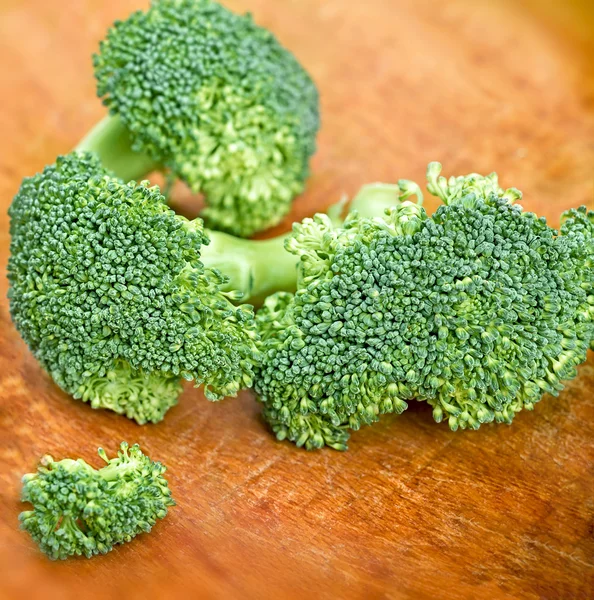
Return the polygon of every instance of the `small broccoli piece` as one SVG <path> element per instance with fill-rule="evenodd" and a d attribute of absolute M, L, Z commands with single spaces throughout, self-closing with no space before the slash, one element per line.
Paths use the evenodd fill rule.
<path fill-rule="evenodd" d="M 555 395 L 563 388 L 562 381 L 576 377 L 576 366 L 584 361 L 593 332 L 592 322 L 584 317 L 588 301 L 583 285 L 584 261 L 577 257 L 584 245 L 576 236 L 560 236 L 542 220 L 512 203 L 521 195 L 516 189 L 500 190 L 495 175 L 440 179 L 440 164 L 432 163 L 428 169 L 429 189 L 445 202 L 430 219 L 419 205 L 404 201 L 382 217 L 368 218 L 350 214 L 342 228 L 335 228 L 329 218 L 319 215 L 296 226 L 285 248 L 301 258 L 297 293 L 272 295 L 257 315 L 262 362 L 257 368 L 255 389 L 264 406 L 264 415 L 277 435 L 312 449 L 325 445 L 344 450 L 349 431 L 378 420 L 380 414 L 404 411 L 408 399 L 416 398 L 432 404 L 435 421 L 447 419 L 451 428 L 474 428 L 491 421 L 510 423 L 518 410 L 531 409 L 546 391 Z"/>
<path fill-rule="evenodd" d="M 94 61 L 98 93 L 112 115 L 85 139 L 78 148 L 98 152 L 106 166 L 122 179 L 138 179 L 156 167 L 165 167 L 189 185 L 194 192 L 203 192 L 207 205 L 203 215 L 210 226 L 245 237 L 279 222 L 289 210 L 292 199 L 303 190 L 319 124 L 318 92 L 309 76 L 291 53 L 280 45 L 272 33 L 256 25 L 250 15 L 236 15 L 211 0 L 153 0 L 148 10 L 135 12 L 127 20 L 116 22 L 102 43 Z"/>
<path fill-rule="evenodd" d="M 583 206 L 579 208 L 566 211 L 562 216 L 561 234 L 571 238 L 574 242 L 572 246 L 574 259 L 583 264 L 584 268 L 580 269 L 581 277 L 581 285 L 587 295 L 587 302 L 584 306 L 583 317 L 586 321 L 594 322 L 594 211 L 589 211 Z M 589 347 L 594 350 L 594 337 Z"/>
<path fill-rule="evenodd" d="M 119 180 L 105 171 L 98 158 L 86 152 L 65 156 L 36 176 L 25 179 L 9 210 L 11 221 L 11 254 L 8 266 L 10 310 L 14 323 L 31 350 L 61 388 L 97 408 L 109 408 L 143 423 L 160 421 L 169 407 L 175 404 L 181 390 L 180 379 L 194 380 L 197 385 L 204 384 L 206 396 L 212 400 L 235 395 L 240 389 L 250 386 L 258 356 L 253 308 L 249 305 L 235 306 L 230 302 L 241 294 L 222 289 L 230 284 L 229 278 L 199 260 L 209 241 L 200 219 L 189 221 L 168 209 L 158 189 Z M 232 237 L 215 233 L 213 253 L 221 265 L 234 262 Z M 238 239 L 236 265 L 243 266 L 249 255 L 240 244 L 259 244 Z M 253 271 L 247 270 L 238 284 L 258 289 Z M 267 261 L 262 259 L 259 272 L 265 280 Z M 228 253 L 223 249 L 228 238 Z"/>
<path fill-rule="evenodd" d="M 53 560 L 64 559 L 74 555 L 84 555 L 89 558 L 97 554 L 104 554 L 112 550 L 114 545 L 130 541 L 141 532 L 149 532 L 157 520 L 165 517 L 169 507 L 175 505 L 163 474 L 167 468 L 143 454 L 137 444 L 129 448 L 127 442 L 122 442 L 117 457 L 110 460 L 103 449 L 99 447 L 98 454 L 107 464 L 98 471 L 81 459 L 76 460 L 66 459 L 56 462 L 48 455 L 43 457 L 36 473 L 27 474 L 23 478 L 22 501 L 33 504 L 33 510 L 22 512 L 19 516 L 22 529 L 28 532 L 44 553 Z"/>

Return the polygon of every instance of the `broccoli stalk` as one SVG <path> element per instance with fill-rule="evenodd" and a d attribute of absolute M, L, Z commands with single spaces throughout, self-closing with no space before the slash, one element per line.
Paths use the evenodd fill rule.
<path fill-rule="evenodd" d="M 212 0 L 153 0 L 147 12 L 137 11 L 126 20 L 116 22 L 102 42 L 94 61 L 97 91 L 111 114 L 100 122 L 79 145 L 78 150 L 96 152 L 108 170 L 126 181 L 140 179 L 153 169 L 166 169 L 189 185 L 192 191 L 204 193 L 207 206 L 202 215 L 210 226 L 245 237 L 278 223 L 289 210 L 292 199 L 303 190 L 319 124 L 318 93 L 309 76 L 291 53 L 280 45 L 270 32 L 255 25 L 250 15 L 236 15 Z"/>
<path fill-rule="evenodd" d="M 284 235 L 265 240 L 246 240 L 219 231 L 205 230 L 210 242 L 201 250 L 201 260 L 207 268 L 223 273 L 227 280 L 221 289 L 234 294 L 234 299 L 258 305 L 269 295 L 279 290 L 294 291 L 297 279 L 296 261 L 295 256 L 287 252 L 284 247 L 288 236 Z"/>
<path fill-rule="evenodd" d="M 157 520 L 165 517 L 170 507 L 175 505 L 163 474 L 166 469 L 161 463 L 153 461 L 142 453 L 138 445 L 129 448 L 127 442 L 122 442 L 117 457 L 109 460 L 103 448 L 99 448 L 98 454 L 107 465 L 97 471 L 83 460 L 64 459 L 56 463 L 49 454 L 43 457 L 36 473 L 27 474 L 23 478 L 22 501 L 33 504 L 33 510 L 22 512 L 19 516 L 21 527 L 29 533 L 41 550 L 53 560 L 67 558 L 74 555 L 84 555 L 88 557 L 109 552 L 117 544 L 128 542 L 141 532 L 149 532 Z"/>
<path fill-rule="evenodd" d="M 105 168 L 124 181 L 140 180 L 153 171 L 163 169 L 163 165 L 138 149 L 134 150 L 130 132 L 123 123 L 119 115 L 106 117 L 97 123 L 78 145 L 76 149 L 82 152 L 86 151 L 95 153 L 100 159 Z"/>

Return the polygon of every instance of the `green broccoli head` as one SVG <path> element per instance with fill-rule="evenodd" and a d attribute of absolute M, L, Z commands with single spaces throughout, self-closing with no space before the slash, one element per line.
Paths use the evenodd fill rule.
<path fill-rule="evenodd" d="M 587 302 L 584 308 L 583 316 L 586 321 L 594 322 L 594 211 L 589 211 L 583 206 L 579 208 L 566 211 L 562 216 L 562 222 L 561 233 L 571 239 L 574 259 L 582 264 L 580 283 L 587 296 Z M 594 337 L 590 346 L 594 351 Z"/>
<path fill-rule="evenodd" d="M 212 400 L 236 394 L 239 389 L 250 385 L 257 356 L 253 310 L 248 306 L 233 306 L 234 293 L 221 291 L 228 279 L 218 271 L 205 267 L 200 259 L 202 246 L 209 243 L 200 219 L 189 221 L 168 209 L 158 189 L 121 181 L 109 175 L 92 154 L 75 153 L 59 158 L 56 163 L 35 176 L 25 179 L 9 210 L 11 221 L 11 254 L 8 266 L 10 308 L 13 320 L 26 343 L 61 388 L 95 407 L 110 408 L 142 423 L 159 421 L 168 408 L 178 400 L 181 377 L 205 385 L 206 396 Z"/>
<path fill-rule="evenodd" d="M 50 455 L 44 457 L 36 473 L 27 474 L 23 478 L 22 501 L 33 504 L 33 510 L 22 512 L 19 516 L 22 528 L 28 532 L 44 553 L 54 560 L 76 555 L 92 556 L 109 552 L 117 544 L 128 542 L 141 532 L 149 532 L 157 520 L 165 517 L 169 507 L 175 505 L 163 474 L 166 469 L 161 463 L 153 461 L 142 453 L 138 445 L 130 447 L 122 441 L 117 458 L 109 460 L 102 448 L 98 450 L 99 456 L 108 464 L 97 471 L 83 460 L 64 459 L 56 463 Z"/>
<path fill-rule="evenodd" d="M 277 223 L 289 210 L 291 200 L 302 191 L 308 172 L 308 162 L 315 149 L 315 138 L 319 126 L 318 93 L 311 79 L 291 53 L 281 46 L 272 33 L 254 24 L 250 15 L 240 16 L 209 0 L 154 0 L 147 12 L 136 11 L 125 21 L 115 22 L 94 60 L 99 95 L 112 114 L 118 114 L 132 136 L 134 149 L 143 152 L 170 169 L 195 191 L 204 193 L 207 204 L 204 216 L 214 228 L 246 236 Z"/>
<path fill-rule="evenodd" d="M 301 257 L 298 292 L 271 297 L 256 317 L 261 336 L 262 365 L 258 367 L 255 390 L 264 404 L 264 414 L 279 438 L 287 438 L 310 449 L 326 445 L 344 449 L 349 430 L 376 420 L 383 413 L 402 411 L 411 397 L 429 402 L 436 420 L 448 419 L 451 428 L 474 428 L 492 420 L 509 423 L 521 408 L 531 409 L 546 391 L 555 395 L 563 387 L 561 381 L 576 376 L 576 365 L 584 361 L 593 330 L 584 313 L 588 296 L 580 284 L 584 265 L 574 257 L 577 239 L 557 235 L 543 220 L 511 203 L 519 194 L 516 190 L 500 191 L 496 178 L 473 175 L 444 182 L 435 163 L 429 166 L 430 191 L 439 191 L 444 203 L 430 219 L 419 206 L 404 203 L 376 219 L 349 216 L 343 229 L 336 229 L 321 215 L 297 227 L 286 248 Z"/>
<path fill-rule="evenodd" d="M 376 422 L 380 414 L 404 411 L 407 407 L 406 400 L 414 396 L 414 389 L 406 383 L 407 361 L 394 361 L 393 353 L 401 341 L 396 332 L 400 327 L 390 314 L 392 303 L 398 300 L 389 288 L 389 274 L 379 261 L 383 258 L 376 255 L 376 242 L 385 235 L 386 239 L 409 239 L 409 235 L 426 217 L 424 210 L 416 204 L 404 202 L 382 218 L 360 218 L 356 212 L 349 214 L 342 228 L 336 228 L 326 215 L 318 215 L 294 226 L 294 234 L 287 240 L 286 249 L 300 257 L 297 290 L 295 294 L 281 292 L 268 298 L 257 314 L 262 361 L 257 370 L 255 389 L 264 406 L 264 415 L 279 439 L 287 438 L 310 450 L 325 445 L 345 450 L 349 429 L 357 430 L 361 425 Z"/>

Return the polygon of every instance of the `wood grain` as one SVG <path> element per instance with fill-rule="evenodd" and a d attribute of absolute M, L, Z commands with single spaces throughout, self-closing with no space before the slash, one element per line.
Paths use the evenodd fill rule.
<path fill-rule="evenodd" d="M 3 0 L 0 4 L 0 67 L 4 84 L 0 108 L 0 408 L 0 598 L 163 598 L 167 597 L 369 599 L 392 598 L 594 598 L 594 363 L 592 357 L 558 399 L 546 398 L 531 412 L 520 413 L 512 426 L 483 426 L 479 432 L 453 432 L 432 422 L 430 408 L 416 403 L 404 414 L 353 435 L 348 454 L 326 451 L 307 453 L 273 439 L 258 416 L 260 411 L 250 392 L 216 405 L 206 402 L 201 391 L 190 387 L 162 425 L 141 427 L 108 412 L 97 412 L 61 393 L 37 365 L 9 321 L 4 271 L 9 243 L 6 209 L 23 176 L 32 174 L 70 148 L 104 111 L 95 97 L 89 56 L 111 21 L 147 4 L 140 0 Z M 230 8 L 253 11 L 258 22 L 273 29 L 310 70 L 322 90 L 323 126 L 307 192 L 296 204 L 292 218 L 300 218 L 324 207 L 368 181 L 422 178 L 427 161 L 439 158 L 448 174 L 498 170 L 503 184 L 524 190 L 524 206 L 556 222 L 561 210 L 584 203 L 594 206 L 594 9 L 589 1 L 373 0 L 346 2 L 339 0 L 232 0 Z M 141 444 L 151 456 L 166 463 L 178 506 L 149 534 L 101 558 L 50 563 L 18 528 L 20 475 L 33 469 L 42 453 L 93 459 L 96 446 L 113 448 L 123 439 Z M 178 189 L 180 211 L 196 211 L 193 198 Z"/>

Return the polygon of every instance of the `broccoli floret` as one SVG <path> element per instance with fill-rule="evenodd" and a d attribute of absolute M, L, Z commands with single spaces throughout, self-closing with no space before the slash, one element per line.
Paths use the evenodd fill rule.
<path fill-rule="evenodd" d="M 583 318 L 594 323 L 594 211 L 589 211 L 583 206 L 579 208 L 566 211 L 562 216 L 561 234 L 572 238 L 572 246 L 574 259 L 582 263 L 584 267 L 580 270 L 581 276 L 581 285 L 587 295 L 587 302 L 584 307 Z M 594 337 L 591 342 L 590 346 L 594 351 Z"/>
<path fill-rule="evenodd" d="M 384 283 L 376 285 L 375 278 L 390 275 L 379 264 L 374 252 L 362 256 L 380 232 L 385 231 L 387 237 L 402 236 L 414 229 L 425 214 L 420 205 L 404 202 L 398 206 L 398 199 L 393 196 L 388 218 L 362 218 L 356 211 L 351 213 L 342 227 L 338 227 L 325 215 L 318 215 L 293 226 L 293 236 L 287 240 L 286 249 L 300 257 L 296 294 L 281 292 L 269 296 L 256 316 L 262 360 L 256 371 L 255 391 L 264 405 L 263 413 L 279 440 L 288 439 L 310 450 L 326 446 L 345 451 L 350 430 L 377 421 L 380 414 L 401 412 L 407 408 L 406 400 L 415 394 L 405 382 L 406 370 L 396 368 L 390 356 L 392 345 L 399 342 L 391 328 L 392 317 L 385 312 L 391 292 Z M 372 187 L 362 191 L 357 200 L 365 202 L 371 214 L 376 204 Z M 385 205 L 381 197 L 376 214 L 381 215 Z"/>
<path fill-rule="evenodd" d="M 291 53 L 280 45 L 272 33 L 256 25 L 250 15 L 236 15 L 211 0 L 154 0 L 147 12 L 137 11 L 126 20 L 116 22 L 102 43 L 94 61 L 98 92 L 111 115 L 78 148 L 98 152 L 107 167 L 123 179 L 138 179 L 155 167 L 165 167 L 189 185 L 194 192 L 203 192 L 207 205 L 203 216 L 212 227 L 245 237 L 279 222 L 289 210 L 292 199 L 303 190 L 319 124 L 318 93 L 309 76 Z"/>
<path fill-rule="evenodd" d="M 22 528 L 27 531 L 45 554 L 53 560 L 64 559 L 74 555 L 83 555 L 89 557 L 112 550 L 114 545 L 130 541 L 141 532 L 149 532 L 157 520 L 165 517 L 169 507 L 175 505 L 163 474 L 167 468 L 143 454 L 137 444 L 129 448 L 127 442 L 122 442 L 117 457 L 110 460 L 103 449 L 99 448 L 98 454 L 107 464 L 98 471 L 81 459 L 76 460 L 66 459 L 56 462 L 48 455 L 43 457 L 36 473 L 27 474 L 23 478 L 22 501 L 33 504 L 33 510 L 22 512 L 19 516 Z"/>
<path fill-rule="evenodd" d="M 451 428 L 476 428 L 489 421 L 510 423 L 518 410 L 532 408 L 545 392 L 558 394 L 564 380 L 573 378 L 592 338 L 592 323 L 584 315 L 589 302 L 582 286 L 584 263 L 576 259 L 579 237 L 560 236 L 542 220 L 512 204 L 521 194 L 516 190 L 501 191 L 495 175 L 485 177 L 473 175 L 448 181 L 438 177 L 441 166 L 433 162 L 428 169 L 430 191 L 440 196 L 444 203 L 430 219 L 419 205 L 404 202 L 380 218 L 363 218 L 356 214 L 349 216 L 343 228 L 335 229 L 329 219 L 321 215 L 296 226 L 286 248 L 301 258 L 297 293 L 272 295 L 257 316 L 262 362 L 257 368 L 255 389 L 264 406 L 264 415 L 280 439 L 286 438 L 310 449 L 327 446 L 345 450 L 349 430 L 376 421 L 381 414 L 405 410 L 407 399 L 425 400 L 432 405 L 435 421 L 447 419 Z"/>
<path fill-rule="evenodd" d="M 8 266 L 10 310 L 14 323 L 31 350 L 61 388 L 97 408 L 109 408 L 141 422 L 157 422 L 178 399 L 181 378 L 205 385 L 205 395 L 212 400 L 234 395 L 252 383 L 253 369 L 258 357 L 253 307 L 230 302 L 240 294 L 222 289 L 233 284 L 222 272 L 201 262 L 200 257 L 209 242 L 200 219 L 189 221 L 168 209 L 158 188 L 132 182 L 127 184 L 107 173 L 95 155 L 73 152 L 31 178 L 25 179 L 9 210 L 11 221 L 11 254 Z M 246 240 L 236 240 L 239 256 L 233 257 L 232 236 L 214 233 L 213 266 L 235 261 L 240 268 L 249 257 L 240 244 L 258 245 Z M 236 283 L 258 291 L 253 271 L 246 267 Z M 228 238 L 228 253 L 223 249 Z"/>

